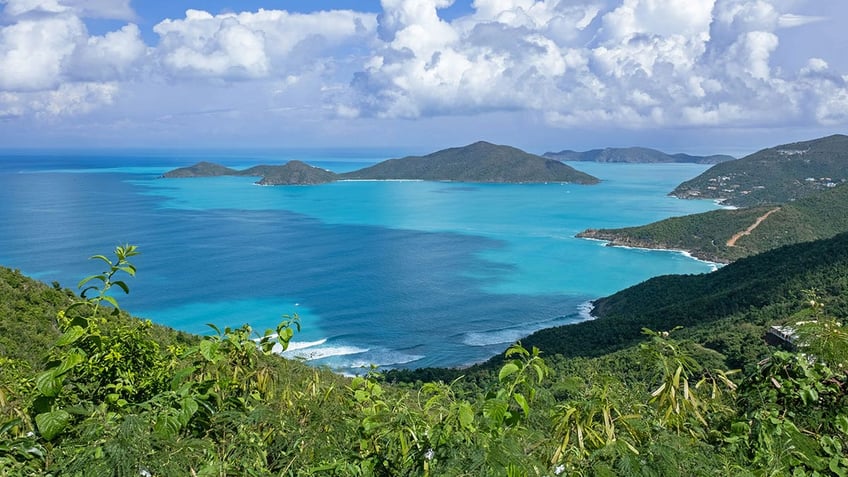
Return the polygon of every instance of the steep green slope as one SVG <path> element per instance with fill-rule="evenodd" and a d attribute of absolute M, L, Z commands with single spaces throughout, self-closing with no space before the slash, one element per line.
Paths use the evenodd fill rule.
<path fill-rule="evenodd" d="M 26 362 L 30 367 L 37 369 L 44 365 L 44 357 L 60 334 L 57 324 L 57 314 L 78 299 L 72 291 L 61 287 L 55 281 L 52 287 L 21 274 L 20 271 L 0 266 L 0 356 Z M 154 340 L 164 347 L 178 343 L 188 343 L 197 341 L 194 336 L 161 326 L 153 325 L 147 331 Z M 129 321 L 139 321 L 124 315 L 118 317 L 110 317 L 104 326 L 108 330 L 116 323 L 123 323 Z"/>
<path fill-rule="evenodd" d="M 60 334 L 54 322 L 57 312 L 72 303 L 72 295 L 57 286 L 51 287 L 22 275 L 19 271 L 0 267 L 0 355 L 27 362 L 31 366 L 36 367 L 41 365 L 42 354 Z"/>
<path fill-rule="evenodd" d="M 848 231 L 848 185 L 826 189 L 781 206 L 764 206 L 733 210 L 720 210 L 667 219 L 643 226 L 615 229 L 592 229 L 579 233 L 578 237 L 605 240 L 613 245 L 682 250 L 688 251 L 698 258 L 725 263 L 786 245 L 831 237 L 839 233 Z"/>
<path fill-rule="evenodd" d="M 542 157 L 563 161 L 579 161 L 625 163 L 687 163 L 714 164 L 735 159 L 731 156 L 723 155 L 697 156 L 679 153 L 670 155 L 654 149 L 639 147 L 631 147 L 627 148 L 611 148 L 597 149 L 581 152 L 570 150 L 565 150 L 558 152 L 545 152 Z"/>
<path fill-rule="evenodd" d="M 712 167 L 697 177 L 679 185 L 670 195 L 690 199 L 710 199 L 719 200 L 728 205 L 747 207 L 768 204 L 782 204 L 838 184 L 848 181 L 848 135 L 833 135 L 819 139 L 782 145 L 762 150 L 738 160 L 725 162 Z"/>
<path fill-rule="evenodd" d="M 596 356 L 629 346 L 641 339 L 640 331 L 644 327 L 660 330 L 681 326 L 694 329 L 742 313 L 758 313 L 768 309 L 781 311 L 771 317 L 788 316 L 804 300 L 802 290 L 817 289 L 830 296 L 832 309 L 842 316 L 848 315 L 848 232 L 833 238 L 788 246 L 739 260 L 712 273 L 700 275 L 673 275 L 657 277 L 594 302 L 596 320 L 538 331 L 521 341 L 527 346 L 536 346 L 548 353 L 569 356 Z"/>
<path fill-rule="evenodd" d="M 567 182 L 585 184 L 594 184 L 600 181 L 597 178 L 579 171 L 558 161 L 547 159 L 507 146 L 496 145 L 481 141 L 467 146 L 442 150 L 425 156 L 417 156 L 385 161 L 370 167 L 344 174 L 343 178 L 352 179 L 389 180 L 394 179 L 472 182 L 519 183 Z"/>

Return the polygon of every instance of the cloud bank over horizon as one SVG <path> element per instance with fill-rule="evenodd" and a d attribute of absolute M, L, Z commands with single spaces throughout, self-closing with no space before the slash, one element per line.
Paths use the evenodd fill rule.
<path fill-rule="evenodd" d="M 434 131 L 455 130 L 457 124 L 467 123 L 469 138 L 480 125 L 522 123 L 553 137 L 588 128 L 649 134 L 697 130 L 780 130 L 831 131 L 848 126 L 848 63 L 843 57 L 848 35 L 839 24 L 848 7 L 835 5 L 823 10 L 821 2 L 787 0 L 474 0 L 465 14 L 446 19 L 442 12 L 453 5 L 453 0 L 382 0 L 380 13 L 334 10 L 296 12 L 272 9 L 205 11 L 202 2 L 179 18 L 158 18 L 147 29 L 137 8 L 130 0 L 0 0 L 0 124 L 22 144 L 40 141 L 26 134 L 34 131 L 59 143 L 142 143 L 152 140 L 167 144 L 200 142 L 211 133 L 232 143 L 249 140 L 272 144 L 299 138 L 305 144 L 324 139 L 341 143 L 388 131 L 383 140 L 403 142 L 413 130 L 444 123 Z M 96 21 L 116 27 L 92 33 Z"/>

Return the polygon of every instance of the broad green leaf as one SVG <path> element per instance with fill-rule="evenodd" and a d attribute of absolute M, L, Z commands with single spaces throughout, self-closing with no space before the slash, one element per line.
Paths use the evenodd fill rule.
<path fill-rule="evenodd" d="M 176 416 L 168 414 L 159 416 L 154 425 L 154 432 L 160 437 L 164 439 L 169 439 L 177 435 L 181 427 L 179 420 Z"/>
<path fill-rule="evenodd" d="M 37 427 L 42 436 L 47 440 L 51 440 L 62 432 L 71 420 L 71 415 L 63 410 L 49 412 L 40 414 L 35 417 Z"/>
<path fill-rule="evenodd" d="M 470 428 L 473 422 L 474 417 L 474 413 L 471 405 L 467 402 L 462 402 L 459 406 L 459 410 L 458 415 L 460 424 L 465 428 Z"/>
<path fill-rule="evenodd" d="M 485 402 L 483 406 L 483 412 L 486 417 L 498 423 L 503 422 L 508 410 L 508 403 L 498 399 L 490 399 Z"/>
<path fill-rule="evenodd" d="M 546 373 L 544 367 L 540 365 L 534 363 L 533 368 L 536 372 L 538 380 L 538 383 L 544 382 L 543 381 Z"/>
<path fill-rule="evenodd" d="M 119 267 L 119 270 L 124 272 L 131 276 L 135 276 L 136 272 L 136 268 L 135 267 L 131 265 L 126 265 L 128 266 Z"/>
<path fill-rule="evenodd" d="M 848 436 L 848 415 L 838 415 L 835 419 L 835 425 L 837 429 L 847 436 Z"/>
<path fill-rule="evenodd" d="M 58 367 L 52 371 L 58 376 L 62 375 L 66 373 L 74 367 L 79 364 L 85 361 L 86 357 L 84 353 L 79 349 L 75 349 L 67 354 Z"/>
<path fill-rule="evenodd" d="M 521 408 L 525 416 L 528 416 L 530 412 L 530 409 L 526 399 L 523 394 L 519 393 L 515 393 L 513 397 L 518 404 Z"/>
<path fill-rule="evenodd" d="M 56 346 L 65 346 L 71 344 L 75 342 L 85 334 L 85 329 L 80 326 L 76 325 L 68 329 L 56 342 Z"/>
<path fill-rule="evenodd" d="M 101 281 L 103 283 L 107 282 L 106 281 L 106 277 L 103 275 L 94 275 L 86 277 L 79 282 L 77 288 L 81 288 L 87 283 L 92 280 L 96 279 Z M 96 287 L 88 287 L 91 288 L 98 288 Z"/>
<path fill-rule="evenodd" d="M 219 347 L 219 343 L 206 339 L 200 342 L 199 347 L 201 354 L 206 360 L 214 363 L 219 359 L 218 352 Z"/>
<path fill-rule="evenodd" d="M 41 394 L 48 397 L 55 397 L 60 393 L 63 385 L 63 377 L 56 374 L 55 369 L 51 369 L 40 374 L 35 380 L 36 387 Z"/>
<path fill-rule="evenodd" d="M 117 301 L 114 297 L 107 295 L 105 295 L 101 298 L 109 303 L 117 310 L 120 308 Z"/>
<path fill-rule="evenodd" d="M 503 366 L 500 371 L 498 379 L 502 382 L 508 377 L 513 374 L 519 371 L 519 367 L 514 363 L 510 362 Z"/>
<path fill-rule="evenodd" d="M 112 266 L 112 262 L 106 256 L 102 255 L 95 255 L 88 258 L 91 259 L 97 259 L 101 260 L 110 266 Z"/>
<path fill-rule="evenodd" d="M 111 283 L 116 286 L 117 286 L 123 290 L 125 294 L 129 294 L 129 289 L 125 282 L 123 281 L 115 281 Z"/>

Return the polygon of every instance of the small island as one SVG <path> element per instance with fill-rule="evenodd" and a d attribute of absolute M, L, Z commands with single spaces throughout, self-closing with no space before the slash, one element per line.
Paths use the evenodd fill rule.
<path fill-rule="evenodd" d="M 206 162 L 166 172 L 162 177 L 173 178 L 233 176 L 247 176 L 262 177 L 256 184 L 265 185 L 312 185 L 344 180 L 413 180 L 488 183 L 561 183 L 596 184 L 600 182 L 598 178 L 579 171 L 559 161 L 531 154 L 516 148 L 481 141 L 467 146 L 447 149 L 424 156 L 413 156 L 397 159 L 392 159 L 352 172 L 338 174 L 297 161 L 291 161 L 285 165 L 271 166 L 257 166 L 241 171 Z"/>

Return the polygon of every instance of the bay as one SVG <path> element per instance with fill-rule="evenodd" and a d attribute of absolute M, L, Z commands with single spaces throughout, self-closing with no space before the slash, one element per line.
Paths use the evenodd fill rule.
<path fill-rule="evenodd" d="M 298 313 L 304 326 L 288 354 L 344 372 L 357 372 L 372 364 L 391 367 L 461 366 L 485 360 L 534 330 L 586 319 L 585 303 L 662 273 L 704 273 L 715 267 L 674 252 L 614 248 L 573 237 L 581 229 L 638 225 L 667 217 L 716 209 L 712 202 L 677 200 L 666 195 L 675 185 L 704 171 L 708 166 L 687 164 L 642 165 L 578 163 L 570 165 L 603 179 L 597 186 L 561 184 L 481 184 L 409 181 L 341 182 L 317 186 L 259 187 L 252 178 L 160 179 L 159 175 L 172 168 L 207 159 L 238 168 L 297 159 L 341 173 L 403 153 L 382 150 L 268 151 L 83 151 L 13 152 L 0 155 L 0 262 L 37 278 L 73 287 L 79 279 L 99 271 L 98 264 L 84 259 L 128 242 L 139 246 L 138 276 L 130 281 L 131 295 L 117 297 L 126 310 L 161 324 L 196 333 L 208 333 L 207 322 L 222 327 L 249 323 L 259 331 L 275 326 L 281 315 Z"/>

